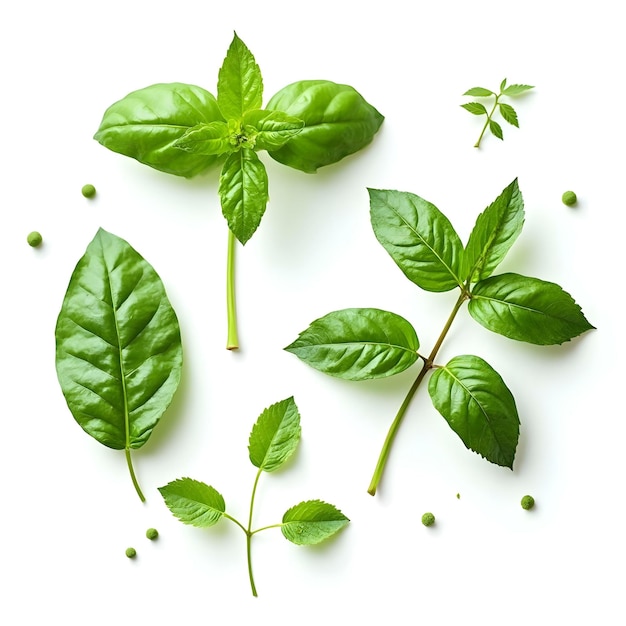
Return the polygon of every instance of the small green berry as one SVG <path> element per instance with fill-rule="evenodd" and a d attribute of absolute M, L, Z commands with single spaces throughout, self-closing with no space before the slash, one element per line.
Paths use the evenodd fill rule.
<path fill-rule="evenodd" d="M 576 192 L 571 191 L 567 190 L 569 191 L 564 192 L 562 196 L 562 201 L 565 205 L 570 206 L 574 206 L 577 202 L 577 197 L 575 193 Z"/>
<path fill-rule="evenodd" d="M 155 540 L 158 536 L 159 535 L 158 531 L 154 528 L 149 528 L 146 532 L 146 537 L 151 540 Z"/>
<path fill-rule="evenodd" d="M 532 509 L 535 505 L 535 501 L 533 497 L 529 495 L 525 495 L 521 500 L 521 505 L 523 509 L 528 510 Z"/>
<path fill-rule="evenodd" d="M 83 186 L 81 191 L 83 196 L 87 198 L 91 198 L 95 196 L 96 195 L 96 191 L 95 187 L 91 184 L 87 184 Z"/>
<path fill-rule="evenodd" d="M 33 231 L 28 234 L 27 239 L 28 244 L 32 247 L 37 247 L 42 244 L 43 239 L 41 235 L 38 231 Z"/>
<path fill-rule="evenodd" d="M 136 555 L 136 551 L 134 548 L 130 547 L 126 549 L 125 553 L 128 558 L 134 558 Z"/>
<path fill-rule="evenodd" d="M 421 519 L 423 525 L 429 527 L 427 526 L 432 526 L 435 522 L 435 516 L 430 512 L 426 512 L 428 513 L 424 513 Z"/>

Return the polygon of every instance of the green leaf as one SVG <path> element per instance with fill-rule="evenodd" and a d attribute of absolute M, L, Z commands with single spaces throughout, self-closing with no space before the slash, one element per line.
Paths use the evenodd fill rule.
<path fill-rule="evenodd" d="M 249 439 L 249 457 L 253 465 L 266 472 L 271 472 L 279 468 L 293 454 L 299 442 L 301 433 L 299 411 L 292 396 L 272 405 L 264 410 L 253 427 Z"/>
<path fill-rule="evenodd" d="M 491 96 L 496 94 L 490 90 L 485 88 L 479 87 L 475 87 L 466 91 L 463 95 L 467 96 L 482 97 L 486 97 Z"/>
<path fill-rule="evenodd" d="M 499 102 L 499 108 L 500 112 L 504 120 L 515 127 L 519 127 L 519 124 L 517 114 L 513 107 L 505 103 Z"/>
<path fill-rule="evenodd" d="M 251 52 L 239 37 L 235 33 L 222 66 L 218 75 L 217 103 L 223 116 L 227 119 L 241 120 L 245 113 L 253 109 L 260 109 L 262 105 L 263 82 L 260 70 Z"/>
<path fill-rule="evenodd" d="M 58 379 L 69 408 L 79 425 L 90 435 L 103 444 L 114 449 L 138 448 L 145 444 L 159 420 L 169 405 L 178 386 L 182 367 L 182 347 L 178 322 L 160 279 L 150 264 L 125 241 L 100 228 L 72 274 L 56 325 L 56 367 Z"/>
<path fill-rule="evenodd" d="M 503 134 L 501 126 L 496 122 L 493 119 L 489 121 L 489 127 L 492 134 L 496 137 L 502 140 L 503 138 Z"/>
<path fill-rule="evenodd" d="M 505 88 L 502 92 L 503 95 L 512 96 L 516 96 L 525 93 L 525 92 L 534 88 L 534 86 L 527 85 L 523 84 L 512 84 Z"/>
<path fill-rule="evenodd" d="M 200 87 L 181 83 L 157 84 L 132 92 L 106 110 L 99 128 L 94 137 L 100 144 L 113 151 L 130 157 L 157 170 L 180 176 L 192 177 L 215 165 L 219 160 L 218 156 L 188 153 L 177 148 L 176 143 L 188 130 L 200 124 L 210 124 L 216 121 L 224 121 L 214 96 Z"/>
<path fill-rule="evenodd" d="M 558 285 L 535 278 L 510 273 L 491 277 L 476 284 L 472 292 L 468 309 L 473 318 L 487 329 L 513 339 L 540 345 L 549 345 L 560 344 L 594 328 L 587 320 L 573 298 Z"/>
<path fill-rule="evenodd" d="M 305 125 L 302 130 L 285 145 L 279 149 L 269 151 L 270 156 L 277 161 L 293 168 L 312 173 L 321 167 L 335 163 L 347 156 L 360 150 L 370 143 L 385 118 L 352 87 L 323 80 L 309 80 L 296 82 L 284 88 L 274 95 L 267 104 L 266 109 L 280 111 L 304 121 Z"/>
<path fill-rule="evenodd" d="M 376 237 L 407 277 L 424 290 L 435 292 L 445 292 L 463 284 L 460 277 L 463 249 L 462 243 L 448 219 L 432 204 L 412 193 L 398 191 L 369 189 L 371 221 Z"/>
<path fill-rule="evenodd" d="M 475 115 L 489 115 L 484 105 L 480 103 L 475 102 L 472 102 L 459 105 L 463 108 Z"/>
<path fill-rule="evenodd" d="M 363 380 L 390 376 L 403 371 L 415 363 L 418 358 L 419 341 L 413 327 L 403 318 L 395 314 L 377 309 L 353 308 L 333 312 L 313 322 L 305 331 L 301 332 L 297 340 L 285 348 L 310 366 L 327 374 L 350 380 Z"/>
<path fill-rule="evenodd" d="M 506 78 L 504 79 L 503 79 L 500 85 L 500 89 L 501 95 L 506 86 L 507 80 Z"/>
<path fill-rule="evenodd" d="M 215 525 L 225 513 L 225 503 L 222 495 L 212 487 L 202 482 L 188 478 L 182 478 L 171 482 L 158 489 L 164 499 L 165 503 L 174 516 L 184 523 L 192 526 L 205 528 Z"/>
<path fill-rule="evenodd" d="M 227 221 L 230 229 L 240 242 L 244 244 L 250 239 L 258 227 L 265 211 L 268 198 L 268 180 L 266 170 L 256 153 L 249 149 L 243 148 L 229 155 L 224 165 L 220 176 L 219 191 L 223 214 Z"/>
<path fill-rule="evenodd" d="M 281 530 L 285 538 L 296 545 L 313 545 L 323 542 L 344 528 L 350 521 L 341 511 L 331 504 L 318 500 L 311 500 L 302 502 L 289 509 L 283 516 Z"/>
<path fill-rule="evenodd" d="M 519 189 L 517 179 L 506 187 L 497 199 L 478 216 L 464 252 L 462 274 L 464 278 L 476 282 L 488 277 L 504 258 L 522 230 L 524 219 L 524 205 L 522 195 Z"/>
<path fill-rule="evenodd" d="M 174 143 L 175 147 L 185 150 L 191 153 L 205 155 L 220 155 L 231 151 L 230 134 L 228 125 L 222 121 L 218 121 L 208 124 L 200 124 L 190 129 L 179 139 Z"/>
<path fill-rule="evenodd" d="M 284 145 L 302 130 L 304 126 L 304 121 L 295 117 L 286 114 L 279 111 L 269 111 L 257 109 L 246 113 L 243 120 L 244 125 L 252 126 L 257 132 L 255 139 L 255 150 L 276 150 Z"/>
<path fill-rule="evenodd" d="M 433 404 L 467 447 L 495 464 L 512 468 L 519 435 L 519 418 L 513 396 L 497 372 L 480 357 L 466 355 L 453 358 L 447 365 L 436 369 L 429 382 L 429 391 Z"/>

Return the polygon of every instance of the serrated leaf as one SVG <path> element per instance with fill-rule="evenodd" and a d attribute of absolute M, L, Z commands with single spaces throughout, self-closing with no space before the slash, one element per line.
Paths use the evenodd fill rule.
<path fill-rule="evenodd" d="M 459 105 L 463 108 L 475 115 L 489 115 L 484 105 L 480 103 L 475 102 L 472 102 Z"/>
<path fill-rule="evenodd" d="M 301 132 L 304 126 L 304 121 L 298 118 L 291 116 L 279 111 L 255 110 L 244 114 L 243 124 L 251 126 L 256 130 L 255 141 L 255 149 L 269 151 L 278 149 L 287 143 L 296 135 Z"/>
<path fill-rule="evenodd" d="M 418 358 L 419 341 L 412 326 L 403 318 L 395 314 L 377 309 L 353 308 L 333 312 L 314 321 L 305 331 L 301 332 L 297 340 L 285 348 L 310 366 L 327 374 L 350 380 L 362 380 L 386 377 L 403 371 L 415 363 Z"/>
<path fill-rule="evenodd" d="M 272 405 L 264 410 L 253 427 L 249 439 L 249 458 L 253 465 L 266 472 L 271 472 L 277 469 L 293 454 L 299 442 L 301 433 L 300 416 L 293 397 L 291 397 Z"/>
<path fill-rule="evenodd" d="M 466 91 L 463 95 L 467 96 L 482 97 L 486 97 L 491 96 L 496 94 L 490 90 L 485 88 L 479 87 L 475 87 Z"/>
<path fill-rule="evenodd" d="M 534 88 L 534 86 L 527 85 L 523 84 L 512 84 L 506 87 L 502 93 L 503 95 L 512 96 L 516 96 L 524 93 Z"/>
<path fill-rule="evenodd" d="M 164 499 L 165 503 L 174 516 L 184 523 L 193 526 L 206 528 L 215 525 L 221 518 L 225 512 L 225 503 L 222 495 L 212 487 L 202 482 L 188 478 L 182 478 L 171 482 L 158 489 Z"/>
<path fill-rule="evenodd" d="M 334 505 L 318 500 L 312 500 L 303 502 L 289 509 L 283 516 L 281 530 L 285 538 L 296 545 L 313 545 L 323 542 L 338 532 L 348 524 L 350 520 L 338 509 Z"/>
<path fill-rule="evenodd" d="M 463 263 L 463 275 L 473 283 L 488 277 L 504 258 L 522 230 L 524 219 L 524 202 L 516 179 L 506 187 L 497 199 L 478 216 L 464 252 Z"/>
<path fill-rule="evenodd" d="M 594 328 L 586 319 L 581 310 L 572 297 L 557 284 L 534 278 L 509 273 L 488 278 L 476 284 L 472 292 L 468 309 L 473 318 L 487 329 L 513 339 L 540 345 L 551 345 L 560 344 Z"/>
<path fill-rule="evenodd" d="M 260 109 L 262 105 L 263 82 L 260 70 L 252 54 L 245 44 L 235 33 L 222 66 L 219 71 L 218 78 L 217 102 L 223 116 L 227 119 L 241 120 L 244 114 L 253 109 Z"/>
<path fill-rule="evenodd" d="M 463 284 L 460 277 L 463 249 L 462 243 L 447 217 L 432 204 L 413 193 L 390 190 L 368 189 L 370 197 L 370 213 L 372 225 L 377 238 L 406 276 L 422 289 L 434 292 L 445 292 Z"/>
<path fill-rule="evenodd" d="M 250 239 L 258 227 L 265 212 L 268 199 L 268 180 L 265 167 L 253 150 L 243 148 L 228 156 L 221 172 L 218 190 L 221 202 L 223 214 L 227 221 L 230 229 L 240 242 L 244 244 Z"/>
<path fill-rule="evenodd" d="M 514 399 L 510 391 L 498 373 L 487 363 L 478 357 L 466 355 L 453 358 L 447 365 L 436 369 L 429 382 L 429 391 L 433 404 L 467 447 L 493 463 L 512 468 L 519 435 L 519 419 Z"/>
<path fill-rule="evenodd" d="M 502 140 L 503 138 L 503 134 L 501 126 L 496 122 L 494 120 L 490 120 L 489 122 L 489 126 L 490 130 L 494 136 Z"/>
<path fill-rule="evenodd" d="M 519 128 L 519 124 L 517 114 L 513 107 L 505 103 L 500 102 L 499 107 L 500 113 L 505 121 L 514 126 Z"/>
<path fill-rule="evenodd" d="M 231 151 L 231 145 L 229 139 L 230 135 L 228 125 L 224 122 L 217 121 L 209 124 L 200 124 L 190 129 L 179 139 L 175 142 L 174 146 L 191 153 L 205 155 L 220 155 Z"/>

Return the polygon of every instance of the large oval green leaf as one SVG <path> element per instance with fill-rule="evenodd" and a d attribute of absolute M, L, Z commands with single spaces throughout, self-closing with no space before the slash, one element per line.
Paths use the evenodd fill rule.
<path fill-rule="evenodd" d="M 540 345 L 549 345 L 560 344 L 594 328 L 587 320 L 575 300 L 557 284 L 512 273 L 507 273 L 486 279 L 476 284 L 472 292 L 468 307 L 469 312 L 475 320 L 488 329 L 512 339 Z"/>
<path fill-rule="evenodd" d="M 350 520 L 338 509 L 334 505 L 318 500 L 309 500 L 294 506 L 284 514 L 281 527 L 281 531 L 286 539 L 297 545 L 314 545 L 322 542 L 334 535 L 347 525 Z"/>
<path fill-rule="evenodd" d="M 270 156 L 279 162 L 302 171 L 312 173 L 321 167 L 335 163 L 347 156 L 360 150 L 370 143 L 385 118 L 352 87 L 324 80 L 307 80 L 293 83 L 285 87 L 273 96 L 267 104 L 266 109 L 280 111 L 304 121 L 305 125 L 301 131 L 280 149 L 269 151 Z"/>
<path fill-rule="evenodd" d="M 364 308 L 351 308 L 330 313 L 314 322 L 291 344 L 285 348 L 309 365 L 327 374 L 350 380 L 362 380 L 386 377 L 402 372 L 417 361 L 419 344 L 415 331 L 408 321 L 393 313 L 378 309 Z"/>
<path fill-rule="evenodd" d="M 371 223 L 377 239 L 408 278 L 422 289 L 433 292 L 445 292 L 457 287 L 462 287 L 462 281 L 460 277 L 463 249 L 461 241 L 448 218 L 431 203 L 412 193 L 393 190 L 369 189 Z"/>
<path fill-rule="evenodd" d="M 172 399 L 179 383 L 182 364 L 182 349 L 179 325 L 160 278 L 150 264 L 124 240 L 100 228 L 72 274 L 56 325 L 56 368 L 59 381 L 69 408 L 77 422 L 90 435 L 109 448 L 131 450 L 144 445 Z"/>
<path fill-rule="evenodd" d="M 519 435 L 519 419 L 514 398 L 498 373 L 482 359 L 475 356 L 466 355 L 453 358 L 447 365 L 436 369 L 429 382 L 429 391 L 433 404 L 468 448 L 478 453 L 492 463 L 512 468 Z"/>
<path fill-rule="evenodd" d="M 105 112 L 99 128 L 94 137 L 102 145 L 113 151 L 130 157 L 157 170 L 176 175 L 191 177 L 205 171 L 220 160 L 220 156 L 194 153 L 176 147 L 176 143 L 189 129 L 201 124 L 209 124 L 215 121 L 224 121 L 214 96 L 200 87 L 182 83 L 160 83 L 134 91 L 109 107 Z"/>

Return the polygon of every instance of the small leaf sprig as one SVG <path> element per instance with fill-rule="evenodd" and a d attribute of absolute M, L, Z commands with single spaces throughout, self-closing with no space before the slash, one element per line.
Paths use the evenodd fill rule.
<path fill-rule="evenodd" d="M 512 84 L 507 86 L 507 81 L 506 77 L 501 83 L 499 93 L 483 87 L 474 87 L 466 91 L 463 95 L 468 96 L 486 98 L 495 97 L 490 113 L 483 103 L 477 102 L 468 102 L 460 106 L 474 115 L 485 115 L 487 118 L 479 137 L 474 147 L 479 148 L 482 139 L 487 129 L 496 137 L 503 140 L 503 133 L 501 125 L 493 119 L 494 114 L 498 111 L 503 119 L 508 123 L 515 127 L 519 128 L 519 123 L 516 110 L 509 104 L 501 101 L 502 96 L 514 97 L 521 95 L 534 88 L 533 86 L 522 84 Z"/>
<path fill-rule="evenodd" d="M 459 288 L 458 297 L 431 351 L 421 354 L 417 333 L 407 320 L 391 312 L 370 308 L 344 309 L 330 313 L 312 322 L 287 349 L 310 366 L 332 376 L 355 381 L 388 377 L 400 373 L 421 360 L 422 365 L 387 434 L 368 491 L 375 495 L 394 441 L 412 398 L 429 373 L 428 389 L 433 405 L 466 446 L 492 463 L 512 469 L 519 436 L 519 418 L 514 397 L 500 375 L 482 358 L 472 355 L 459 355 L 442 365 L 435 360 L 459 311 L 466 302 L 470 316 L 486 329 L 512 339 L 538 345 L 559 345 L 594 328 L 570 294 L 554 283 L 513 273 L 493 274 L 496 268 L 504 258 L 522 230 L 524 219 L 523 198 L 515 179 L 478 217 L 465 247 L 447 217 L 432 204 L 417 195 L 402 191 L 369 189 L 371 222 L 376 237 L 408 279 L 425 291 L 442 293 Z"/>
<path fill-rule="evenodd" d="M 281 523 L 261 527 L 253 530 L 252 523 L 255 498 L 260 477 L 263 472 L 272 472 L 280 468 L 292 455 L 296 449 L 301 436 L 300 415 L 293 396 L 269 406 L 261 413 L 249 436 L 249 458 L 253 465 L 258 468 L 252 491 L 247 527 L 227 513 L 224 498 L 216 489 L 202 482 L 188 478 L 177 479 L 158 489 L 170 511 L 183 523 L 202 528 L 214 526 L 221 518 L 229 519 L 246 534 L 248 571 L 252 593 L 256 598 L 257 592 L 252 569 L 251 540 L 256 533 L 272 528 L 279 528 L 286 539 L 297 545 L 312 545 L 320 543 L 337 533 L 349 523 L 349 519 L 333 505 L 320 500 L 303 501 L 287 510 L 283 516 Z"/>

